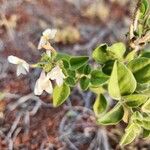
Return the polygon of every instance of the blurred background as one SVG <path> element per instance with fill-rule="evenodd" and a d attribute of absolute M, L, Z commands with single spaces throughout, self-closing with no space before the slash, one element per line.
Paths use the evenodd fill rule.
<path fill-rule="evenodd" d="M 105 128 L 95 124 L 95 118 L 93 114 L 92 107 L 94 96 L 91 92 L 81 92 L 79 88 L 74 89 L 68 101 L 62 106 L 58 108 L 52 108 L 50 95 L 44 94 L 40 97 L 36 97 L 32 92 L 34 88 L 35 82 L 39 76 L 40 70 L 31 70 L 27 76 L 16 77 L 16 67 L 8 63 L 7 58 L 10 55 L 14 55 L 23 59 L 31 63 L 37 62 L 42 52 L 37 49 L 38 42 L 43 31 L 48 28 L 57 28 L 58 32 L 53 45 L 57 51 L 69 53 L 75 55 L 90 55 L 95 47 L 102 43 L 107 43 L 109 44 L 120 41 L 126 42 L 127 38 L 126 37 L 136 3 L 136 1 L 124 0 L 0 0 L 0 90 L 1 94 L 0 109 L 0 150 L 10 149 L 21 150 L 90 150 L 102 150 L 121 149 L 118 145 L 119 140 L 122 134 L 123 134 L 124 124 Z M 150 149 L 150 145 L 148 141 L 144 141 L 140 139 L 125 148 L 128 150 L 146 150 Z M 5 97 L 2 96 L 4 92 Z"/>

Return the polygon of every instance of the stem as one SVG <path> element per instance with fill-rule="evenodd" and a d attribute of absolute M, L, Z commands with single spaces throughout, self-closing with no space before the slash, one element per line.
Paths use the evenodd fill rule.
<path fill-rule="evenodd" d="M 141 0 L 138 0 L 135 11 L 134 12 L 132 23 L 130 26 L 130 29 L 129 34 L 130 40 L 133 39 L 134 35 L 135 30 L 136 31 L 138 23 L 139 11 L 140 6 L 141 4 Z"/>

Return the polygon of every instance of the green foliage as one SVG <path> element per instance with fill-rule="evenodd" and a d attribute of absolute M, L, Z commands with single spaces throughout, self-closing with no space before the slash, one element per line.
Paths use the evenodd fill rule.
<path fill-rule="evenodd" d="M 92 55 L 95 60 L 100 63 L 102 63 L 102 64 L 107 62 L 108 61 L 116 59 L 121 60 L 122 60 L 126 50 L 126 48 L 124 44 L 124 43 L 119 42 L 114 44 L 110 46 L 109 46 L 106 44 L 102 44 L 94 50 Z"/>
<path fill-rule="evenodd" d="M 124 114 L 124 110 L 122 105 L 119 104 L 117 105 L 111 110 L 107 113 L 100 117 L 99 118 L 97 121 L 98 121 L 98 124 L 109 125 L 114 125 L 118 123 L 122 120 Z"/>
<path fill-rule="evenodd" d="M 91 76 L 90 81 L 93 87 L 94 86 L 99 86 L 105 83 L 107 83 L 105 82 L 109 79 L 107 75 L 106 75 L 101 71 L 97 70 L 93 70 L 91 73 Z"/>
<path fill-rule="evenodd" d="M 148 12 L 150 6 L 149 5 L 149 0 L 142 0 L 140 8 L 140 18 L 143 18 Z"/>
<path fill-rule="evenodd" d="M 86 75 L 90 74 L 91 70 L 91 66 L 88 64 L 86 64 L 84 65 L 78 69 L 77 68 L 77 73 L 81 74 L 85 74 Z"/>
<path fill-rule="evenodd" d="M 141 107 L 143 108 L 141 108 L 143 112 L 148 113 L 150 113 L 150 99 L 148 99 L 146 103 Z"/>
<path fill-rule="evenodd" d="M 71 57 L 70 60 L 70 67 L 73 71 L 74 70 L 78 69 L 88 62 L 89 58 L 90 57 L 84 56 L 73 56 L 75 57 Z"/>
<path fill-rule="evenodd" d="M 150 138 L 150 130 L 147 130 L 143 129 L 143 137 L 146 138 Z"/>
<path fill-rule="evenodd" d="M 130 143 L 139 135 L 141 131 L 141 127 L 138 125 L 134 123 L 131 124 L 126 128 L 125 133 L 122 138 L 120 142 L 121 143 L 119 144 L 124 146 Z"/>
<path fill-rule="evenodd" d="M 67 84 L 63 84 L 61 87 L 57 86 L 54 88 L 53 95 L 53 106 L 56 107 L 60 106 L 64 101 L 65 103 L 65 101 L 68 97 L 70 93 L 70 89 L 68 85 Z"/>
<path fill-rule="evenodd" d="M 114 44 L 108 48 L 108 51 L 111 52 L 113 57 L 117 59 L 117 58 L 121 60 L 122 60 L 124 55 L 126 51 L 126 47 L 125 47 L 124 43 L 119 42 Z"/>
<path fill-rule="evenodd" d="M 92 56 L 93 56 L 93 60 L 94 58 L 97 62 L 101 63 L 104 63 L 108 61 L 109 59 L 110 61 L 110 57 L 108 57 L 107 48 L 108 47 L 107 44 L 103 44 L 101 45 L 94 50 Z"/>
<path fill-rule="evenodd" d="M 72 77 L 67 77 L 65 80 L 65 81 L 68 85 L 72 87 L 76 85 L 76 82 L 74 78 Z"/>
<path fill-rule="evenodd" d="M 89 86 L 90 80 L 88 77 L 84 76 L 80 79 L 80 86 L 83 91 L 87 90 Z"/>
<path fill-rule="evenodd" d="M 129 69 L 132 71 L 138 83 L 146 83 L 150 82 L 150 60 L 149 58 L 139 57 L 141 58 L 137 58 L 132 61 L 128 64 Z"/>
<path fill-rule="evenodd" d="M 145 116 L 142 120 L 142 127 L 146 130 L 150 130 L 150 116 L 146 117 Z"/>
<path fill-rule="evenodd" d="M 145 103 L 148 98 L 148 96 L 143 94 L 131 94 L 133 95 L 123 96 L 123 98 L 127 106 L 132 107 L 137 107 L 144 103 Z"/>
<path fill-rule="evenodd" d="M 107 101 L 105 97 L 104 98 L 103 94 L 98 94 L 100 95 L 97 95 L 95 102 L 93 106 L 93 109 L 95 113 L 97 116 L 104 112 L 106 110 L 107 106 Z"/>
<path fill-rule="evenodd" d="M 117 100 L 120 100 L 122 95 L 123 96 L 126 95 L 131 94 L 135 91 L 136 87 L 136 81 L 132 73 L 131 72 L 123 63 L 119 62 L 116 61 L 114 64 L 111 76 L 110 75 L 110 79 L 108 85 L 108 91 L 111 97 Z"/>

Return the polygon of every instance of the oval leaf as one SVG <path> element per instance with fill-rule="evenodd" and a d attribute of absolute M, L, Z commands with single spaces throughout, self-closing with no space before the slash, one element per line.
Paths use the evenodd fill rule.
<path fill-rule="evenodd" d="M 138 125 L 133 123 L 127 127 L 125 131 L 125 133 L 122 138 L 120 142 L 120 145 L 123 146 L 130 144 L 140 133 L 141 131 L 141 127 Z"/>
<path fill-rule="evenodd" d="M 144 117 L 142 121 L 142 127 L 147 130 L 150 130 L 150 117 Z"/>
<path fill-rule="evenodd" d="M 108 86 L 108 90 L 111 97 L 118 100 L 121 99 L 121 96 L 131 94 L 135 91 L 136 87 L 136 81 L 131 71 L 122 63 L 116 61 L 114 64 L 113 69 L 111 74 L 110 79 Z"/>
<path fill-rule="evenodd" d="M 114 58 L 122 59 L 124 54 L 126 50 L 126 48 L 124 44 L 125 43 L 119 42 L 117 43 L 116 43 L 109 47 L 108 50 L 109 51 L 113 54 Z"/>
<path fill-rule="evenodd" d="M 100 63 L 104 63 L 109 60 L 110 60 L 110 57 L 108 56 L 107 47 L 108 47 L 107 44 L 102 44 L 94 50 L 92 54 L 93 59 Z"/>
<path fill-rule="evenodd" d="M 99 119 L 98 120 L 99 125 L 100 124 L 107 125 L 114 125 L 118 123 L 122 120 L 124 113 L 124 111 L 123 106 L 119 105 L 116 106 L 111 110 Z"/>
<path fill-rule="evenodd" d="M 150 99 L 148 99 L 146 103 L 141 107 L 143 108 L 141 108 L 143 112 L 148 113 L 150 113 Z"/>
<path fill-rule="evenodd" d="M 84 56 L 74 56 L 76 57 L 71 57 L 70 62 L 70 67 L 73 71 L 74 70 L 78 69 L 88 62 L 89 58 L 90 57 Z"/>
<path fill-rule="evenodd" d="M 86 90 L 88 89 L 90 81 L 89 78 L 88 78 L 85 76 L 83 76 L 80 80 L 80 85 L 81 89 L 85 91 Z"/>
<path fill-rule="evenodd" d="M 70 93 L 70 89 L 69 86 L 64 83 L 61 87 L 57 86 L 55 86 L 53 93 L 53 106 L 56 107 L 60 106 L 64 101 L 65 103 L 65 101 L 68 97 Z"/>
<path fill-rule="evenodd" d="M 91 72 L 91 77 L 90 81 L 93 87 L 94 86 L 98 86 L 103 84 L 107 81 L 109 77 L 103 73 L 104 72 L 97 70 L 95 70 Z"/>
<path fill-rule="evenodd" d="M 107 107 L 107 101 L 105 97 L 101 94 L 99 95 L 98 95 L 93 106 L 93 109 L 95 113 L 97 116 L 101 113 L 105 111 Z"/>
<path fill-rule="evenodd" d="M 150 138 L 150 130 L 147 130 L 143 129 L 143 137 L 146 138 Z"/>
<path fill-rule="evenodd" d="M 134 95 L 123 96 L 124 101 L 125 99 L 126 105 L 128 105 L 130 107 L 137 107 L 144 103 L 145 103 L 148 98 L 149 97 L 143 94 L 132 94 Z"/>
<path fill-rule="evenodd" d="M 132 71 L 138 83 L 145 83 L 150 82 L 150 59 L 148 58 L 140 57 L 142 58 L 139 58 L 135 59 L 128 64 L 129 69 Z"/>

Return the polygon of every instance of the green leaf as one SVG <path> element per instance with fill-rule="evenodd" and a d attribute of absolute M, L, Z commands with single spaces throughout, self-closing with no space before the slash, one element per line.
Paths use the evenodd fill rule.
<path fill-rule="evenodd" d="M 64 83 L 61 87 L 57 86 L 55 86 L 53 93 L 53 106 L 56 107 L 60 106 L 64 101 L 65 103 L 65 101 L 68 97 L 70 93 L 70 89 L 68 85 Z"/>
<path fill-rule="evenodd" d="M 91 73 L 91 66 L 90 65 L 86 65 L 84 68 L 84 74 L 87 75 Z"/>
<path fill-rule="evenodd" d="M 141 131 L 141 127 L 138 125 L 134 123 L 131 124 L 126 128 L 125 133 L 122 138 L 120 142 L 120 145 L 123 146 L 130 144 L 140 133 Z"/>
<path fill-rule="evenodd" d="M 123 59 L 123 55 L 125 54 L 126 48 L 124 44 L 125 43 L 119 42 L 114 44 L 108 48 L 108 51 L 111 52 L 114 57 L 114 58 Z"/>
<path fill-rule="evenodd" d="M 70 62 L 70 67 L 73 71 L 74 70 L 78 69 L 88 62 L 89 58 L 90 57 L 84 56 L 74 56 L 76 57 L 71 57 Z"/>
<path fill-rule="evenodd" d="M 150 113 L 150 98 L 149 98 L 146 103 L 142 106 L 141 110 L 146 113 Z"/>
<path fill-rule="evenodd" d="M 108 91 L 111 97 L 115 99 L 120 99 L 121 97 L 119 86 L 118 79 L 118 73 L 117 69 L 118 71 L 117 66 L 117 60 L 114 64 L 112 72 L 110 78 L 108 85 Z"/>
<path fill-rule="evenodd" d="M 62 60 L 63 64 L 66 70 L 67 67 L 68 69 L 69 67 L 69 61 L 71 56 L 67 54 L 63 53 L 57 53 L 56 60 L 56 61 L 61 60 Z"/>
<path fill-rule="evenodd" d="M 89 86 L 90 80 L 88 77 L 84 76 L 80 79 L 80 86 L 83 91 L 87 90 Z"/>
<path fill-rule="evenodd" d="M 109 60 L 111 61 L 107 61 L 102 68 L 102 72 L 109 76 L 110 76 L 113 68 L 114 62 L 114 60 Z"/>
<path fill-rule="evenodd" d="M 147 130 L 150 130 L 150 117 L 144 117 L 142 121 L 142 127 Z"/>
<path fill-rule="evenodd" d="M 108 61 L 109 59 L 110 61 L 110 57 L 108 55 L 107 48 L 108 48 L 107 44 L 102 44 L 94 50 L 92 54 L 93 59 L 96 61 L 100 63 L 104 63 Z"/>
<path fill-rule="evenodd" d="M 141 56 L 142 57 L 150 58 L 150 50 L 146 50 L 148 51 L 144 51 Z"/>
<path fill-rule="evenodd" d="M 100 116 L 102 117 L 97 120 L 97 121 L 99 124 L 108 125 L 114 125 L 118 123 L 122 120 L 124 113 L 124 111 L 123 106 L 122 106 L 118 104 L 119 105 L 117 105 L 103 116 Z"/>
<path fill-rule="evenodd" d="M 146 138 L 150 138 L 150 130 L 147 130 L 143 129 L 143 137 Z"/>
<path fill-rule="evenodd" d="M 108 85 L 108 91 L 111 97 L 118 100 L 121 99 L 121 96 L 132 94 L 135 91 L 136 87 L 136 81 L 131 71 L 122 63 L 116 61 L 114 64 L 112 72 L 110 78 Z"/>
<path fill-rule="evenodd" d="M 98 94 L 103 93 L 105 92 L 104 88 L 102 86 L 94 87 L 90 86 L 90 90 L 94 93 Z"/>
<path fill-rule="evenodd" d="M 137 54 L 135 50 L 134 50 L 129 53 L 128 54 L 125 59 L 126 62 L 129 62 L 133 60 Z"/>
<path fill-rule="evenodd" d="M 142 84 L 138 83 L 137 86 L 136 91 L 139 93 L 148 93 L 146 92 L 150 90 L 150 83 L 146 83 Z"/>
<path fill-rule="evenodd" d="M 106 81 L 110 78 L 101 71 L 97 70 L 93 70 L 91 73 L 91 77 L 90 81 L 93 87 L 94 86 L 98 86 L 103 84 L 107 82 Z"/>
<path fill-rule="evenodd" d="M 67 69 L 67 73 L 69 77 L 75 78 L 76 74 L 77 73 L 73 70 Z"/>
<path fill-rule="evenodd" d="M 149 0 L 143 0 L 141 1 L 140 12 L 140 18 L 142 18 L 147 14 L 149 7 Z"/>
<path fill-rule="evenodd" d="M 68 85 L 73 87 L 74 85 L 75 87 L 76 82 L 74 78 L 70 77 L 68 77 L 65 79 L 65 83 L 68 84 Z"/>
<path fill-rule="evenodd" d="M 123 98 L 127 106 L 128 105 L 130 107 L 137 107 L 144 103 L 145 103 L 148 98 L 149 97 L 143 94 L 132 94 L 134 95 L 123 96 Z"/>
<path fill-rule="evenodd" d="M 77 69 L 77 73 L 80 74 L 84 74 L 84 68 L 86 65 L 87 64 L 84 65 Z"/>
<path fill-rule="evenodd" d="M 125 45 L 123 43 L 119 42 L 112 45 L 113 46 L 108 47 L 107 44 L 102 44 L 94 50 L 92 55 L 93 59 L 100 63 L 102 63 L 102 64 L 107 62 L 107 61 L 116 59 L 121 60 L 123 59 L 123 56 L 126 50 Z"/>
<path fill-rule="evenodd" d="M 132 115 L 130 121 L 131 119 L 131 122 L 135 123 L 141 126 L 142 124 L 143 116 L 142 115 L 139 111 L 135 111 Z"/>
<path fill-rule="evenodd" d="M 57 53 L 56 59 L 57 61 L 60 60 L 65 59 L 63 60 L 69 61 L 71 56 L 67 54 L 63 53 Z"/>
<path fill-rule="evenodd" d="M 84 65 L 77 70 L 77 72 L 80 74 L 84 74 L 86 75 L 90 74 L 91 70 L 91 69 L 90 65 L 86 64 Z"/>
<path fill-rule="evenodd" d="M 93 109 L 94 111 L 97 116 L 106 110 L 107 106 L 107 101 L 105 97 L 104 98 L 103 94 L 99 94 L 101 95 L 98 95 L 93 106 Z"/>
<path fill-rule="evenodd" d="M 135 59 L 128 64 L 129 69 L 132 71 L 138 83 L 145 83 L 150 82 L 150 59 L 148 58 L 141 57 L 136 59 Z"/>

